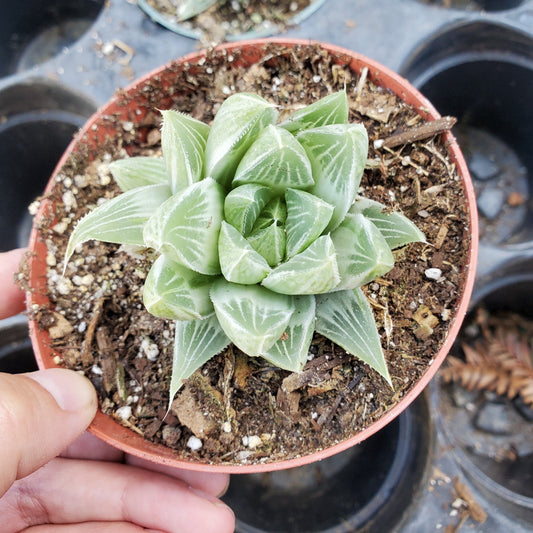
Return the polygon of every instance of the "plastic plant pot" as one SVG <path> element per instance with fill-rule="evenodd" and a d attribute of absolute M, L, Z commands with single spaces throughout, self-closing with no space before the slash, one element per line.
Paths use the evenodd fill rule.
<path fill-rule="evenodd" d="M 20 315 L 1 321 L 0 322 L 0 372 L 11 373 L 11 374 L 29 372 L 37 370 L 37 364 L 32 349 L 31 342 L 28 336 L 28 327 L 26 318 Z"/>
<path fill-rule="evenodd" d="M 0 175 L 11 178 L 3 180 L 0 186 L 0 251 L 5 251 L 15 247 L 27 246 L 32 222 L 28 207 L 45 186 L 56 164 L 78 130 L 95 110 L 95 106 L 56 83 L 30 79 L 7 87 L 0 91 L 0 113 L 5 119 L 0 123 Z"/>
<path fill-rule="evenodd" d="M 452 453 L 460 467 L 481 493 L 498 509 L 529 526 L 533 525 L 533 485 L 532 481 L 533 463 L 533 409 L 523 401 L 519 395 L 512 399 L 491 392 L 464 389 L 459 383 L 443 384 L 439 378 L 431 389 L 431 401 L 433 409 L 437 413 L 436 424 L 451 445 Z M 507 313 L 507 321 L 520 316 L 530 322 L 533 318 L 529 303 L 533 293 L 532 260 L 527 258 L 498 269 L 499 276 L 485 284 L 476 294 L 474 307 L 468 316 L 475 316 L 477 309 L 481 308 L 495 317 L 500 313 Z M 467 336 L 463 333 L 461 338 L 470 344 Z M 506 321 L 499 327 L 508 328 Z"/>
<path fill-rule="evenodd" d="M 0 8 L 0 75 L 4 75 L 23 71 L 44 62 L 61 53 L 63 49 L 79 39 L 88 29 L 97 17 L 104 5 L 104 0 L 88 0 L 84 2 L 71 2 L 67 0 L 53 0 L 44 4 L 36 0 L 22 0 L 16 3 L 4 2 Z"/>
<path fill-rule="evenodd" d="M 213 465 L 179 458 L 174 451 L 161 445 L 152 443 L 129 429 L 122 426 L 112 418 L 99 412 L 91 425 L 91 431 L 100 438 L 125 451 L 155 462 L 192 470 L 246 473 L 270 471 L 305 465 L 331 456 L 346 450 L 363 441 L 386 426 L 411 404 L 427 385 L 448 353 L 459 330 L 468 306 L 474 280 L 477 254 L 477 223 L 474 193 L 465 161 L 453 136 L 449 132 L 444 134 L 451 158 L 456 166 L 465 191 L 471 245 L 468 251 L 467 263 L 464 267 L 464 279 L 457 306 L 457 311 L 449 323 L 448 333 L 437 353 L 432 358 L 432 363 L 424 374 L 400 400 L 377 421 L 348 439 L 319 451 L 290 459 L 264 463 L 236 465 Z M 429 120 L 439 118 L 438 114 L 429 101 L 401 77 L 375 62 L 348 50 L 333 46 L 320 44 L 341 64 L 349 67 L 353 72 L 360 73 L 363 68 L 367 67 L 369 77 L 376 85 L 388 88 L 405 102 L 415 107 L 423 117 Z M 171 83 L 169 67 L 162 67 L 143 78 L 114 98 L 89 120 L 58 164 L 57 173 L 82 139 L 97 144 L 112 132 L 104 128 L 94 128 L 99 116 L 121 116 L 123 120 L 142 120 L 142 114 L 130 113 L 122 100 L 125 96 L 142 98 L 143 88 L 153 79 L 164 86 Z M 34 229 L 31 240 L 31 249 L 35 253 L 30 262 L 30 284 L 33 289 L 28 295 L 27 303 L 30 309 L 47 305 L 45 267 L 46 247 Z M 243 65 L 252 65 L 261 58 L 266 46 L 281 45 L 285 47 L 298 46 L 309 46 L 309 41 L 281 39 L 268 39 L 222 45 L 216 49 L 227 54 L 240 50 L 239 62 Z M 30 320 L 30 333 L 38 362 L 41 367 L 55 367 L 54 352 L 49 348 L 50 340 L 46 330 L 40 330 L 36 321 Z M 196 52 L 178 60 L 191 65 L 205 61 L 205 52 Z M 43 201 L 35 222 L 50 213 L 51 206 Z M 139 109 L 139 100 L 134 104 Z M 53 185 L 54 177 L 48 187 Z"/>

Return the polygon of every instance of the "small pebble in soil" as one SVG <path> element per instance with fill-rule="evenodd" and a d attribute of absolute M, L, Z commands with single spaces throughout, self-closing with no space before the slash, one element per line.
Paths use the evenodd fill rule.
<path fill-rule="evenodd" d="M 155 361 L 159 354 L 159 347 L 149 339 L 145 338 L 141 342 L 141 352 L 146 355 L 147 359 L 151 361 Z"/>
<path fill-rule="evenodd" d="M 262 441 L 260 437 L 256 435 L 252 435 L 250 436 L 243 436 L 242 441 L 243 445 L 251 449 L 255 449 L 256 448 L 262 444 Z"/>
<path fill-rule="evenodd" d="M 203 444 L 201 440 L 195 436 L 191 436 L 188 440 L 187 443 L 187 447 L 193 451 L 197 451 L 202 448 Z"/>
<path fill-rule="evenodd" d="M 425 270 L 425 275 L 427 279 L 438 281 L 442 276 L 442 272 L 441 269 L 437 268 L 429 268 Z"/>
<path fill-rule="evenodd" d="M 127 420 L 131 417 L 132 413 L 132 407 L 128 405 L 126 405 L 121 407 L 116 410 L 116 415 L 123 420 Z"/>

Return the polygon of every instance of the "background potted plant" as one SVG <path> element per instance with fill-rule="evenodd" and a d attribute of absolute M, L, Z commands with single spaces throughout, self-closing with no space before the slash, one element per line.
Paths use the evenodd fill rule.
<path fill-rule="evenodd" d="M 231 2 L 221 2 L 217 0 L 194 1 L 156 0 L 139 0 L 138 5 L 152 19 L 167 29 L 194 39 L 198 39 L 205 43 L 218 43 L 224 41 L 235 41 L 252 38 L 265 37 L 276 33 L 280 33 L 289 26 L 298 24 L 311 15 L 323 4 L 325 0 L 291 0 L 260 2 L 256 0 L 239 0 Z"/>
<path fill-rule="evenodd" d="M 101 392 L 108 388 L 113 398 L 102 402 L 105 411 L 112 402 L 122 399 L 123 405 L 115 410 L 114 419 L 100 412 L 91 428 L 96 434 L 135 454 L 186 468 L 211 469 L 215 460 L 219 469 L 232 471 L 271 470 L 310 462 L 344 450 L 380 429 L 404 409 L 428 383 L 447 353 L 460 326 L 472 288 L 477 238 L 474 200 L 466 166 L 451 134 L 445 133 L 439 146 L 427 142 L 425 157 L 416 150 L 416 141 L 429 138 L 450 126 L 436 121 L 423 125 L 422 121 L 439 117 L 428 102 L 399 77 L 367 59 L 338 48 L 291 41 L 257 42 L 221 47 L 210 53 L 200 52 L 153 73 L 120 94 L 91 119 L 61 161 L 42 202 L 32 240 L 29 281 L 31 288 L 28 301 L 34 347 L 43 366 L 77 361 L 88 368 Z M 158 150 L 156 109 L 175 107 L 195 115 L 213 117 L 210 98 L 191 99 L 191 88 L 215 88 L 215 106 L 237 88 L 226 80 L 236 81 L 236 69 L 241 68 L 251 76 L 242 82 L 269 97 L 290 98 L 282 83 L 297 72 L 295 62 L 306 69 L 301 80 L 315 84 L 317 94 L 331 92 L 332 85 L 346 85 L 350 113 L 364 116 L 371 140 L 371 157 L 362 187 L 376 198 L 396 200 L 403 209 L 416 213 L 430 244 L 412 256 L 403 249 L 397 257 L 403 270 L 393 270 L 391 280 L 376 281 L 366 295 L 380 313 L 378 323 L 392 375 L 393 390 L 386 382 L 369 392 L 376 380 L 372 372 L 326 351 L 320 340 L 316 346 L 318 366 L 310 365 L 303 383 L 279 386 L 288 374 L 278 375 L 277 398 L 267 392 L 267 408 L 277 405 L 276 432 L 285 428 L 299 440 L 303 418 L 293 420 L 304 411 L 304 400 L 314 397 L 317 410 L 308 413 L 307 426 L 318 425 L 315 451 L 294 452 L 287 462 L 274 447 L 279 435 L 257 433 L 248 427 L 236 438 L 237 422 L 230 395 L 238 396 L 254 382 L 266 388 L 265 374 L 276 372 L 271 366 L 250 366 L 239 354 L 217 359 L 218 377 L 208 380 L 201 377 L 213 367 L 203 368 L 184 395 L 189 398 L 175 409 L 174 423 L 162 428 L 166 407 L 142 430 L 130 421 L 133 407 L 142 419 L 143 403 L 135 393 L 149 386 L 148 381 L 136 384 L 132 376 L 170 347 L 169 330 L 159 321 L 150 332 L 159 329 L 164 345 L 158 345 L 149 334 L 129 345 L 123 341 L 132 335 L 129 326 L 122 330 L 121 342 L 138 352 L 131 363 L 118 362 L 114 348 L 107 343 L 110 330 L 98 325 L 104 314 L 112 314 L 120 321 L 120 303 L 111 301 L 105 310 L 111 292 L 121 296 L 126 289 L 141 294 L 133 277 L 144 278 L 149 261 L 143 255 L 126 273 L 121 262 L 111 258 L 109 249 L 100 245 L 84 251 L 85 258 L 74 259 L 73 264 L 99 263 L 108 278 L 103 291 L 85 300 L 89 288 L 100 276 L 81 270 L 69 282 L 60 276 L 56 267 L 59 248 L 51 243 L 51 235 L 60 235 L 64 252 L 80 201 L 75 191 L 92 187 L 86 181 L 92 176 L 97 184 L 84 207 L 86 212 L 110 186 L 109 173 L 101 166 L 126 155 L 141 156 Z M 205 425 L 212 416 L 194 419 L 200 395 L 226 418 L 219 427 L 222 439 L 225 433 L 231 446 L 240 445 L 229 461 L 209 455 L 198 461 L 200 453 L 209 452 L 210 430 Z M 340 404 L 352 393 L 363 400 L 359 407 L 374 410 L 362 428 L 333 442 L 320 425 L 347 415 L 356 404 L 348 400 L 346 409 Z M 396 335 L 407 332 L 415 353 L 425 352 L 425 367 L 411 380 L 403 373 L 400 386 L 397 372 L 406 352 Z M 400 322 L 398 301 L 392 294 L 396 283 L 407 293 L 402 274 L 426 289 L 417 300 L 402 301 L 402 311 L 408 322 Z M 190 443 L 186 458 L 167 446 L 143 438 L 152 430 L 164 438 Z M 97 350 L 112 353 L 111 372 L 88 358 Z M 430 217 L 434 205 L 440 212 L 453 205 L 459 208 L 444 225 Z M 403 116 L 402 126 L 411 130 L 398 139 L 408 150 L 394 150 L 398 124 L 386 118 Z M 76 312 L 77 324 L 65 310 L 65 301 L 83 302 Z M 439 161 L 446 183 L 429 181 Z M 373 396 L 381 390 L 388 402 L 376 407 Z M 381 178 L 399 185 L 396 192 L 378 183 Z M 453 296 L 437 304 L 438 295 L 453 289 Z M 71 349 L 72 334 L 82 340 L 78 349 Z M 333 402 L 327 406 L 315 401 L 322 394 Z M 452 265 L 446 277 L 438 265 Z M 49 286 L 55 287 L 52 306 L 48 294 Z M 37 269 L 48 264 L 48 275 Z M 439 201 L 443 190 L 448 193 L 444 202 Z M 176 416 L 187 429 L 179 430 Z M 403 177 L 398 169 L 406 168 L 410 171 Z M 202 439 L 202 452 L 195 446 Z M 378 157 L 381 148 L 388 157 Z M 408 374 L 414 369 L 407 360 Z M 163 378 L 170 391 L 169 377 Z M 432 164 L 432 173 L 423 167 Z M 116 188 L 106 194 L 114 197 Z M 441 255 L 450 252 L 449 261 Z"/>

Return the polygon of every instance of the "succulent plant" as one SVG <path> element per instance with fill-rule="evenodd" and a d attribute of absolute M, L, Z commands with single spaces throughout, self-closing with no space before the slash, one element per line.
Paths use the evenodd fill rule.
<path fill-rule="evenodd" d="M 372 309 L 360 287 L 390 271 L 395 261 L 391 249 L 425 238 L 415 224 L 399 212 L 391 212 L 381 204 L 357 194 L 367 158 L 368 138 L 364 125 L 348 123 L 348 101 L 345 91 L 336 92 L 299 110 L 277 125 L 278 109 L 257 94 L 237 93 L 223 102 L 211 126 L 174 110 L 162 111 L 162 158 L 140 156 L 112 161 L 109 168 L 123 193 L 90 211 L 75 227 L 67 247 L 65 265 L 77 246 L 90 239 L 152 248 L 158 253 L 144 283 L 143 300 L 148 311 L 158 317 L 175 320 L 175 343 L 170 395 L 171 401 L 185 379 L 232 342 L 250 357 L 260 356 L 276 366 L 294 372 L 301 371 L 306 362 L 314 330 L 328 338 L 375 369 L 387 382 L 391 383 Z"/>

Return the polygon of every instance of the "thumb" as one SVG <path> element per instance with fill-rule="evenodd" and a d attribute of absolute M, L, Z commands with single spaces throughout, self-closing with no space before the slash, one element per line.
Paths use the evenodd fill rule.
<path fill-rule="evenodd" d="M 4 494 L 14 481 L 31 473 L 56 456 L 85 430 L 95 415 L 97 405 L 96 394 L 89 380 L 73 371 L 57 368 L 24 374 L 14 375 L 0 373 L 0 497 Z"/>

